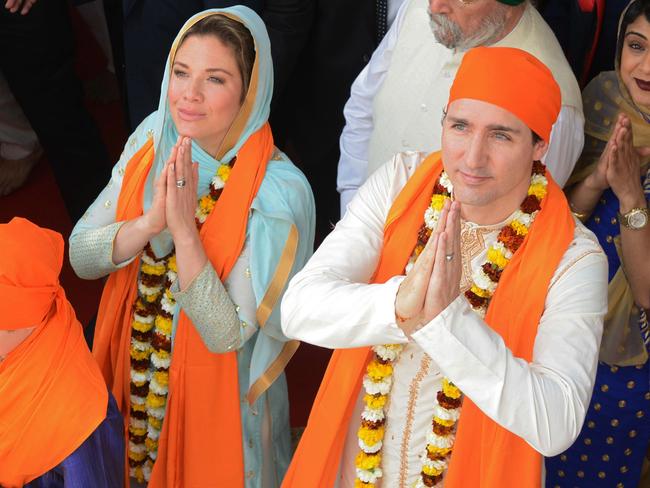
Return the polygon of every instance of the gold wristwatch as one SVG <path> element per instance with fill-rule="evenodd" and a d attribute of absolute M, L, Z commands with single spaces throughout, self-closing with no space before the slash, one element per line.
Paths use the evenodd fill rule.
<path fill-rule="evenodd" d="M 649 212 L 647 207 L 639 207 L 632 209 L 628 212 L 624 214 L 618 213 L 618 218 L 620 223 L 627 228 L 635 230 L 640 230 L 648 225 L 649 217 Z"/>

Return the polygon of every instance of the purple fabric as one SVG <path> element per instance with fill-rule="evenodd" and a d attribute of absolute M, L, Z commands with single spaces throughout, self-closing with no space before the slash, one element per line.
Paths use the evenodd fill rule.
<path fill-rule="evenodd" d="M 94 432 L 85 440 L 83 444 L 60 464 L 40 477 L 24 486 L 28 488 L 122 488 L 124 479 L 124 450 L 123 421 L 113 397 L 109 391 L 109 399 L 106 417 Z"/>

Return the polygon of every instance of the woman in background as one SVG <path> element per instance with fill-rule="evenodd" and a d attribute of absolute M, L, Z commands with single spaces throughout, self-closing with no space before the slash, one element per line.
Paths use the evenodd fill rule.
<path fill-rule="evenodd" d="M 580 436 L 571 448 L 561 455 L 547 460 L 547 486 L 637 487 L 650 441 L 650 365 L 648 361 L 649 333 L 647 316 L 650 304 L 650 227 L 648 216 L 650 193 L 650 0 L 634 0 L 623 13 L 619 29 L 615 71 L 602 73 L 587 86 L 583 94 L 586 138 L 584 150 L 566 193 L 574 212 L 595 233 L 609 258 L 609 300 L 596 383 L 587 416 Z"/>

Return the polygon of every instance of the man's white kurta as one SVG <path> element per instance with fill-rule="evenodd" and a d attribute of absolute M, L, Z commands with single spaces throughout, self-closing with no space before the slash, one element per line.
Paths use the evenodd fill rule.
<path fill-rule="evenodd" d="M 430 430 L 433 410 L 443 375 L 447 376 L 488 416 L 523 439 L 544 456 L 556 455 L 569 447 L 580 432 L 593 388 L 604 314 L 607 308 L 607 265 L 606 258 L 592 233 L 577 221 L 574 238 L 556 270 L 549 286 L 545 309 L 539 325 L 531 364 L 513 356 L 501 339 L 471 308 L 462 295 L 430 323 L 415 333 L 410 341 L 396 325 L 394 305 L 397 289 L 404 277 L 396 276 L 384 284 L 367 284 L 377 266 L 382 246 L 384 224 L 392 203 L 424 157 L 423 153 L 402 153 L 378 170 L 359 191 L 346 214 L 305 267 L 291 282 L 282 304 L 283 330 L 287 336 L 328 348 L 343 348 L 395 343 L 407 344 L 394 370 L 394 385 L 390 395 L 383 451 L 383 488 L 409 487 L 419 474 L 426 433 Z M 489 226 L 479 226 L 465 221 L 462 226 L 463 291 L 469 288 L 470 273 L 485 262 L 488 247 L 495 241 L 504 222 Z M 341 464 L 339 487 L 354 487 L 354 458 L 359 451 L 356 434 L 360 421 L 362 390 L 349 428 Z"/>

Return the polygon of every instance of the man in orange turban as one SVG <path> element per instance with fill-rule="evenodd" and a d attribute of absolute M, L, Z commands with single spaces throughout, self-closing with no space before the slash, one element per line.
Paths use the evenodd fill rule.
<path fill-rule="evenodd" d="M 578 436 L 594 382 L 607 292 L 607 260 L 592 235 L 572 215 L 563 194 L 539 160 L 547 149 L 551 128 L 560 109 L 560 91 L 550 71 L 536 57 L 518 49 L 493 47 L 472 49 L 465 55 L 451 90 L 443 124 L 441 153 L 401 153 L 376 172 L 357 194 L 346 215 L 290 285 L 282 304 L 285 335 L 336 350 L 323 380 L 303 436 L 282 487 L 288 488 L 317 487 L 363 488 L 403 486 L 489 488 L 542 486 L 542 456 L 560 453 Z"/>
<path fill-rule="evenodd" d="M 80 487 L 115 488 L 122 486 L 124 456 L 122 421 L 113 398 L 109 395 L 101 373 L 85 343 L 81 327 L 58 281 L 64 254 L 63 240 L 60 234 L 37 226 L 24 219 L 14 218 L 9 224 L 0 224 L 0 376 L 0 486 L 7 488 L 27 486 L 34 488 Z"/>

